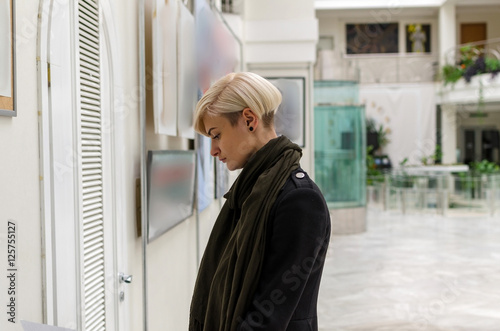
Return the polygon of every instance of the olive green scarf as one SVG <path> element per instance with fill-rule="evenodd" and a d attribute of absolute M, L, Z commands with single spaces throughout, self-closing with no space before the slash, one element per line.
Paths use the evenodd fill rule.
<path fill-rule="evenodd" d="M 192 299 L 189 326 L 189 331 L 234 331 L 251 303 L 260 275 L 265 252 L 266 230 L 270 211 L 281 189 L 292 171 L 298 168 L 302 153 L 300 148 L 285 137 L 281 136 L 270 141 L 251 157 L 225 197 L 227 199 L 215 223 L 202 259 Z"/>

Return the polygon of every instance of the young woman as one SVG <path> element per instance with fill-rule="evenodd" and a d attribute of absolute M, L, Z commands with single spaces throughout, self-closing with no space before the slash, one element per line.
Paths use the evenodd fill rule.
<path fill-rule="evenodd" d="M 274 114 L 281 101 L 281 94 L 271 83 L 256 74 L 245 72 L 229 74 L 214 83 L 197 104 L 195 118 L 195 131 L 212 138 L 211 154 L 226 164 L 229 170 L 243 169 L 225 197 L 226 201 L 217 219 L 209 239 L 200 267 L 192 299 L 189 331 L 221 331 L 268 330 L 309 331 L 318 329 L 316 307 L 321 276 L 330 236 L 330 218 L 328 209 L 320 190 L 300 167 L 301 149 L 284 136 L 278 137 L 274 129 Z"/>

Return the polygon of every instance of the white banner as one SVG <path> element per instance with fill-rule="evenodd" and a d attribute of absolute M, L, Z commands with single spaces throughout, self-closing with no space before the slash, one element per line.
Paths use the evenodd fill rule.
<path fill-rule="evenodd" d="M 388 155 L 394 167 L 398 167 L 400 162 L 407 158 L 407 165 L 421 165 L 421 159 L 434 153 L 436 145 L 436 114 L 435 89 L 432 83 L 424 84 L 392 85 L 387 84 L 373 85 L 360 85 L 360 101 L 366 105 L 366 118 L 371 118 L 375 120 L 377 127 L 381 125 L 390 131 L 387 135 L 389 142 L 387 146 L 382 149 L 382 154 Z"/>

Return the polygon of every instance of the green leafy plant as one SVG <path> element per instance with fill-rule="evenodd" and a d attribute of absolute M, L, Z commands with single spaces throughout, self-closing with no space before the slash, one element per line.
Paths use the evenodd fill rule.
<path fill-rule="evenodd" d="M 460 48 L 460 60 L 455 64 L 447 64 L 442 67 L 441 72 L 442 78 L 444 85 L 453 84 L 463 77 L 468 84 L 473 76 L 485 73 L 491 73 L 493 77 L 500 72 L 500 59 L 491 56 L 487 56 L 484 52 L 484 49 L 476 46 L 468 45 Z"/>
<path fill-rule="evenodd" d="M 497 164 L 493 162 L 489 162 L 488 160 L 483 160 L 479 162 L 472 162 L 470 165 L 470 172 L 476 175 L 481 174 L 489 174 L 496 173 L 500 172 L 500 166 Z"/>
<path fill-rule="evenodd" d="M 436 145 L 434 152 L 433 153 L 433 154 L 427 156 L 423 156 L 421 159 L 422 164 L 427 165 L 432 161 L 433 164 L 437 164 L 441 162 L 442 156 L 442 152 L 440 144 Z"/>
<path fill-rule="evenodd" d="M 463 75 L 464 70 L 461 67 L 447 64 L 448 65 L 443 66 L 442 71 L 443 78 L 444 84 L 445 85 L 452 83 L 452 84 L 457 82 Z"/>
<path fill-rule="evenodd" d="M 372 152 L 373 146 L 368 146 L 366 152 L 366 169 L 367 185 L 372 185 L 377 182 L 381 182 L 384 180 L 382 174 L 383 176 L 383 172 L 379 169 L 377 169 L 375 161 L 373 156 L 371 152 Z"/>
<path fill-rule="evenodd" d="M 389 134 L 389 130 L 385 128 L 384 127 L 381 123 L 377 130 L 378 136 L 378 141 L 380 148 L 381 149 L 389 143 L 388 134 Z"/>

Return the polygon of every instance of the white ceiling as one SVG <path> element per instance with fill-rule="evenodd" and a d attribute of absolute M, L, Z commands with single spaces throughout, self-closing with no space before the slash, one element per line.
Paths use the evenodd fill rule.
<path fill-rule="evenodd" d="M 315 10 L 335 10 L 358 9 L 364 9 L 383 8 L 395 10 L 405 8 L 437 8 L 442 6 L 446 2 L 454 3 L 460 6 L 496 5 L 500 6 L 500 0 L 315 0 Z"/>

